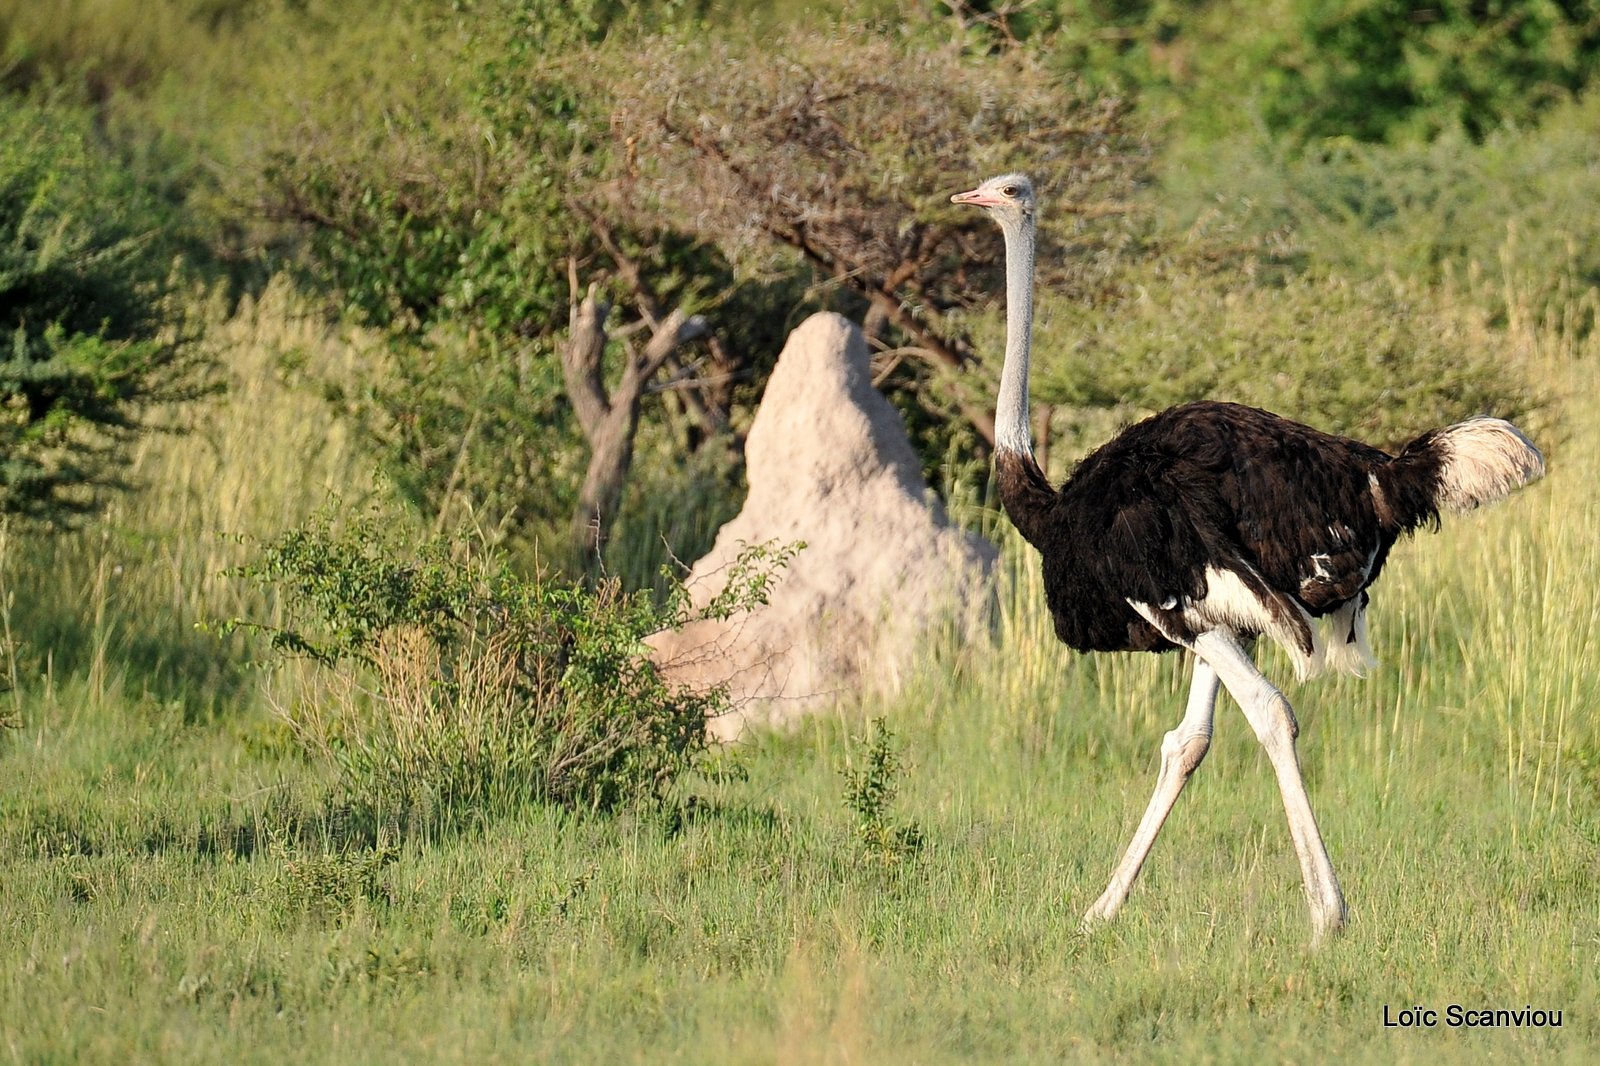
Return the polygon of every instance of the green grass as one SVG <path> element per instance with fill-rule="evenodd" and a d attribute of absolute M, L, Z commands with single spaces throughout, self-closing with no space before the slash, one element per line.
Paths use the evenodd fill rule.
<path fill-rule="evenodd" d="M 513 1058 L 543 1061 L 1018 1061 L 1137 1052 L 1161 1057 L 1298 1058 L 1325 1044 L 1347 1057 L 1427 1061 L 1441 1051 L 1582 1057 L 1596 1049 L 1596 819 L 1592 780 L 1546 794 L 1498 748 L 1492 722 L 1458 741 L 1450 713 L 1419 713 L 1451 690 L 1446 677 L 1396 711 L 1375 705 L 1307 710 L 1307 771 L 1355 911 L 1354 928 L 1324 951 L 1309 952 L 1299 880 L 1267 769 L 1236 719 L 1226 726 L 1119 923 L 1089 939 L 1075 931 L 1143 801 L 1163 713 L 1104 707 L 1101 685 L 1173 697 L 1171 672 L 1082 668 L 1062 691 L 1016 717 L 945 691 L 896 709 L 912 766 L 900 806 L 921 824 L 926 844 L 900 867 L 864 860 L 839 797 L 849 721 L 831 718 L 735 755 L 750 779 L 702 789 L 705 802 L 675 833 L 655 819 L 577 821 L 534 815 L 460 839 L 406 843 L 378 870 L 362 834 L 347 832 L 302 769 L 249 753 L 238 726 L 191 726 L 165 708 L 125 704 L 90 719 L 76 690 L 36 705 L 0 776 L 5 874 L 0 979 L 5 1045 L 17 1060 L 261 1061 Z M 1452 1003 L 1563 1008 L 1559 1032 L 1401 1034 L 1381 1028 L 1383 1006 Z"/>
<path fill-rule="evenodd" d="M 1376 598 L 1373 635 L 1385 664 L 1371 679 L 1295 686 L 1309 786 L 1353 910 L 1353 927 L 1325 950 L 1311 951 L 1298 874 L 1270 771 L 1239 714 L 1223 707 L 1218 737 L 1118 923 L 1089 938 L 1076 931 L 1148 797 L 1160 735 L 1179 716 L 1184 679 L 1177 659 L 1070 656 L 1048 639 L 1031 562 L 1011 543 L 1010 593 L 997 647 L 941 657 L 889 705 L 843 709 L 725 756 L 746 778 L 701 783 L 681 816 L 576 820 L 538 812 L 445 839 L 403 839 L 330 806 L 327 782 L 294 756 L 258 696 L 200 715 L 89 671 L 24 686 L 25 724 L 0 760 L 0 1055 L 17 1061 L 731 1061 L 916 1062 L 1153 1059 L 1434 1061 L 1438 1056 L 1590 1061 L 1600 1049 L 1600 782 L 1595 602 L 1600 424 L 1581 411 L 1543 486 L 1400 551 Z M 892 815 L 920 826 L 923 846 L 897 863 L 864 853 L 843 797 L 866 713 L 886 713 L 906 765 Z M 1407 1031 L 1383 1028 L 1383 1007 L 1450 1005 L 1561 1008 L 1561 1030 Z M 1572 386 L 1594 386 L 1593 359 L 1567 367 Z"/>
<path fill-rule="evenodd" d="M 196 414 L 190 437 L 151 439 L 135 471 L 149 483 L 92 532 L 6 538 L 0 591 L 21 684 L 0 705 L 25 723 L 0 739 L 0 1057 L 25 1062 L 539 1061 L 544 1062 L 978 1062 L 1084 1060 L 1594 1061 L 1600 1046 L 1600 655 L 1594 649 L 1600 576 L 1600 346 L 1532 316 L 1504 336 L 1510 354 L 1562 403 L 1548 479 L 1505 504 L 1398 549 L 1374 600 L 1372 637 L 1384 664 L 1370 677 L 1286 686 L 1299 711 L 1307 783 L 1353 912 L 1349 931 L 1313 952 L 1298 872 L 1270 768 L 1236 710 L 1220 708 L 1217 738 L 1118 922 L 1086 938 L 1077 918 L 1101 890 L 1149 795 L 1161 736 L 1180 716 L 1186 677 L 1177 657 L 1073 656 L 1051 638 L 1033 558 L 1010 539 L 996 643 L 932 653 L 897 698 L 846 706 L 723 755 L 725 773 L 691 785 L 675 812 L 581 819 L 538 810 L 430 838 L 339 806 L 329 776 L 297 755 L 258 676 L 193 623 L 247 607 L 220 571 L 247 551 L 227 534 L 266 536 L 302 519 L 336 485 L 356 499 L 370 482 L 336 412 L 304 388 L 298 367 L 363 375 L 360 345 L 328 332 L 277 289 L 236 317 L 213 312 L 234 391 Z M 845 771 L 867 767 L 866 720 L 885 716 L 901 767 L 884 824 L 916 826 L 921 846 L 887 850 L 864 844 Z M 1386 1030 L 1383 1009 L 1449 1006 L 1562 1009 L 1561 1030 Z"/>

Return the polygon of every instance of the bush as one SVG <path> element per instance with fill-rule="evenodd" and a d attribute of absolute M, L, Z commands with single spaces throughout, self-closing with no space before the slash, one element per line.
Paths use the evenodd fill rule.
<path fill-rule="evenodd" d="M 845 767 L 840 771 L 845 783 L 843 803 L 855 816 L 853 829 L 860 856 L 870 864 L 890 870 L 919 855 L 924 841 L 922 829 L 916 821 L 903 822 L 890 815 L 907 767 L 896 746 L 894 734 L 883 717 L 872 719 L 870 735 L 852 736 L 853 755 L 861 760 L 859 768 Z"/>
<path fill-rule="evenodd" d="M 1506 124 L 1528 125 L 1553 105 L 1581 93 L 1600 71 L 1600 21 L 1590 0 L 1525 0 L 1516 4 L 1451 0 L 1425 5 L 1396 0 L 1328 4 L 1309 0 L 1212 0 L 1183 4 L 1146 0 L 1044 0 L 1028 7 L 1032 18 L 1018 29 L 1047 32 L 1060 66 L 1134 88 L 1173 113 L 1180 127 L 1204 140 L 1258 125 L 1277 137 L 1301 145 L 1331 138 L 1391 143 L 1460 129 L 1475 139 Z"/>
<path fill-rule="evenodd" d="M 1165 176 L 1163 201 L 1176 217 L 1178 230 L 1232 228 L 1231 239 L 1255 240 L 1288 233 L 1300 252 L 1315 264 L 1357 277 L 1395 276 L 1408 282 L 1461 284 L 1481 275 L 1488 282 L 1470 294 L 1496 321 L 1517 310 L 1507 306 L 1510 286 L 1539 314 L 1572 304 L 1600 282 L 1600 221 L 1591 207 L 1600 192 L 1600 146 L 1593 137 L 1600 96 L 1554 110 L 1538 129 L 1496 131 L 1477 144 L 1453 133 L 1424 144 L 1364 145 L 1348 143 L 1316 152 L 1292 152 L 1260 136 L 1241 137 L 1182 154 Z M 1593 328 L 1591 305 L 1580 328 Z"/>
<path fill-rule="evenodd" d="M 1516 419 L 1538 403 L 1533 389 L 1504 357 L 1504 338 L 1430 293 L 1409 291 L 1389 278 L 1359 281 L 1312 272 L 1274 279 L 1262 265 L 1245 260 L 1215 264 L 1148 265 L 1123 279 L 1131 293 L 1108 307 L 1088 308 L 1054 299 L 1041 300 L 1039 343 L 1059 356 L 1042 364 L 1037 378 L 1041 399 L 1080 408 L 1119 408 L 1125 413 L 1149 412 L 1196 399 L 1228 400 L 1266 408 L 1325 430 L 1354 436 L 1381 447 L 1399 446 L 1426 429 L 1481 413 Z"/>
<path fill-rule="evenodd" d="M 1351 136 L 1376 142 L 1460 128 L 1476 138 L 1506 122 L 1524 122 L 1586 85 L 1600 67 L 1600 35 L 1592 3 L 1536 0 L 1504 5 L 1448 0 L 1423 9 L 1407 0 L 1371 0 L 1362 4 L 1329 5 L 1303 2 L 1291 5 L 1290 29 L 1276 56 L 1256 44 L 1262 90 L 1258 101 L 1269 128 L 1307 139 Z"/>
<path fill-rule="evenodd" d="M 691 612 L 679 583 L 661 604 L 647 593 L 626 594 L 614 580 L 591 589 L 540 578 L 520 578 L 495 559 L 457 550 L 440 538 L 409 554 L 371 516 L 354 520 L 341 532 L 326 514 L 266 545 L 259 560 L 240 573 L 281 593 L 290 622 L 281 626 L 229 622 L 266 632 L 275 651 L 316 664 L 283 714 L 308 753 L 333 765 L 353 802 L 434 825 L 503 813 L 528 803 L 548 803 L 575 810 L 603 811 L 659 801 L 676 780 L 695 766 L 706 745 L 705 717 L 727 710 L 724 690 L 698 692 L 669 685 L 647 657 L 643 641 L 651 633 L 701 617 L 725 616 L 763 601 L 772 563 L 780 566 L 788 554 L 761 547 L 748 551 L 729 590 L 700 611 Z"/>
<path fill-rule="evenodd" d="M 360 904 L 389 904 L 392 898 L 383 878 L 384 870 L 399 858 L 398 849 L 391 844 L 372 848 L 348 848 L 333 851 L 302 853 L 280 842 L 274 842 L 272 850 L 280 864 L 276 885 L 285 914 L 310 914 L 333 920 L 344 919 Z"/>
<path fill-rule="evenodd" d="M 174 262 L 163 240 L 167 211 L 97 139 L 88 111 L 65 103 L 20 101 L 0 95 L 0 511 L 50 518 L 89 510 L 96 505 L 94 487 L 118 484 L 124 446 L 140 427 L 141 411 L 149 405 L 198 396 L 199 351 L 187 338 L 173 298 Z"/>

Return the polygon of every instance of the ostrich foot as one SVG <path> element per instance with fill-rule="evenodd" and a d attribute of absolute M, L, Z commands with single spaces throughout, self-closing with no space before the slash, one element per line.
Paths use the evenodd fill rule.
<path fill-rule="evenodd" d="M 1079 932 L 1086 935 L 1094 932 L 1114 919 L 1120 910 L 1122 899 L 1113 897 L 1112 889 L 1108 889 L 1083 915 L 1079 924 Z"/>

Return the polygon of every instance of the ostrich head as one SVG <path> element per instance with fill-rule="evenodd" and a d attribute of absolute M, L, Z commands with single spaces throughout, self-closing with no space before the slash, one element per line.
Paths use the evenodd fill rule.
<path fill-rule="evenodd" d="M 1033 221 L 1036 205 L 1034 190 L 1028 176 L 1018 173 L 1010 173 L 988 179 L 973 190 L 956 194 L 951 197 L 952 202 L 983 207 L 1003 229 L 1021 228 L 1022 223 Z"/>

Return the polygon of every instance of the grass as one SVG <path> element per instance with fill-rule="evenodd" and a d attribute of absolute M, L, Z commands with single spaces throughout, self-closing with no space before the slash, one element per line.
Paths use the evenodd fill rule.
<path fill-rule="evenodd" d="M 163 423 L 184 433 L 147 435 L 134 456 L 129 476 L 140 491 L 111 500 L 105 522 L 79 530 L 32 537 L 9 529 L 0 544 L 0 596 L 8 597 L 26 674 L 48 691 L 56 678 L 84 674 L 95 700 L 133 693 L 180 701 L 195 715 L 228 708 L 248 698 L 236 651 L 196 628 L 197 624 L 256 611 L 247 586 L 224 573 L 252 556 L 248 537 L 268 537 L 304 518 L 335 495 L 356 508 L 375 491 L 372 462 L 360 454 L 353 430 L 313 391 L 314 382 L 371 373 L 359 335 L 334 331 L 280 282 L 230 313 L 208 295 L 196 296 L 209 343 L 217 349 L 228 389 L 225 398 L 173 412 Z"/>
<path fill-rule="evenodd" d="M 1150 760 L 1119 749 L 1158 737 L 1154 712 L 1143 729 L 1059 705 L 1060 740 L 1040 748 L 977 702 L 942 708 L 958 725 L 899 709 L 913 765 L 902 806 L 920 822 L 926 843 L 902 868 L 863 863 L 838 794 L 848 721 L 827 720 L 737 755 L 750 780 L 706 789 L 702 808 L 673 834 L 651 819 L 582 822 L 534 815 L 457 840 L 407 844 L 381 865 L 292 770 L 238 757 L 238 739 L 131 706 L 92 727 L 72 716 L 67 692 L 10 759 L 5 778 L 6 944 L 0 954 L 7 1045 L 16 1058 L 209 1060 L 534 1058 L 543 1061 L 1020 1061 L 1139 1052 L 1165 1058 L 1298 1056 L 1326 1043 L 1348 1057 L 1431 1059 L 1442 1051 L 1583 1056 L 1595 1047 L 1594 799 L 1552 806 L 1510 788 L 1490 749 L 1467 746 L 1465 766 L 1436 758 L 1447 731 L 1422 720 L 1368 759 L 1332 713 L 1316 715 L 1307 747 L 1312 784 L 1357 914 L 1353 930 L 1323 953 L 1306 951 L 1304 905 L 1267 771 L 1237 725 L 1224 733 L 1119 924 L 1090 939 L 1076 933 L 1076 913 L 1094 896 L 1144 797 Z M 1380 1028 L 1382 1007 L 1414 1003 L 1564 1007 L 1560 1032 L 1394 1034 Z"/>
<path fill-rule="evenodd" d="M 25 723 L 0 744 L 0 1059 L 19 1061 L 991 1062 L 1057 1060 L 1593 1061 L 1600 1052 L 1600 657 L 1592 646 L 1600 565 L 1600 422 L 1585 399 L 1600 393 L 1600 351 L 1534 315 L 1506 335 L 1513 356 L 1568 405 L 1547 481 L 1501 506 L 1399 549 L 1374 598 L 1373 639 L 1384 665 L 1368 678 L 1286 687 L 1299 712 L 1307 782 L 1354 914 L 1349 931 L 1313 952 L 1299 877 L 1270 769 L 1239 714 L 1221 707 L 1217 738 L 1118 922 L 1086 938 L 1076 920 L 1101 889 L 1149 794 L 1161 735 L 1179 717 L 1186 678 L 1176 657 L 1072 656 L 1051 638 L 1033 560 L 1010 539 L 997 645 L 932 654 L 896 700 L 840 709 L 722 756 L 726 773 L 698 782 L 666 813 L 583 820 L 536 809 L 458 833 L 414 837 L 338 806 L 326 776 L 297 756 L 256 680 L 192 623 L 237 610 L 238 587 L 216 575 L 243 550 L 225 534 L 270 535 L 322 502 L 325 485 L 363 485 L 362 465 L 330 409 L 296 386 L 296 365 L 360 357 L 279 294 L 218 324 L 236 389 L 200 415 L 191 437 L 152 440 L 139 465 L 150 485 L 95 531 L 46 539 L 11 535 L 4 566 L 9 626 L 24 643 L 13 707 Z M 1402 1030 L 1383 1026 L 1384 1010 L 1451 1005 L 1562 1010 L 1562 1029 Z M 848 799 L 865 772 L 893 777 L 883 824 L 915 826 L 919 847 L 869 850 Z M 894 759 L 877 758 L 861 737 L 875 715 L 893 730 Z"/>

